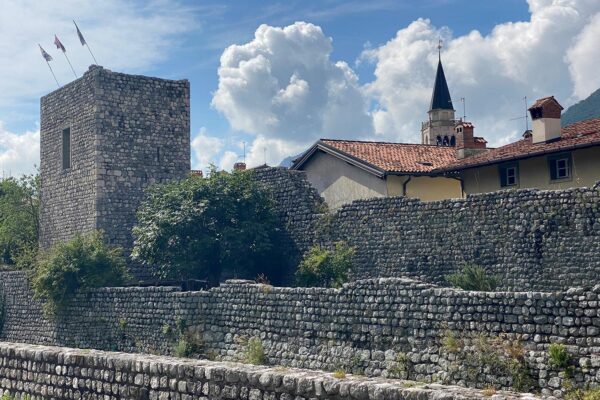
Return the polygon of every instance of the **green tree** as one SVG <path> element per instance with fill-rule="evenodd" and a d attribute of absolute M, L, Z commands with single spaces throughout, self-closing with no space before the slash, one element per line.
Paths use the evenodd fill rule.
<path fill-rule="evenodd" d="M 132 257 L 153 269 L 155 275 L 164 279 L 207 279 L 211 284 L 217 285 L 223 273 L 233 276 L 255 277 L 258 272 L 268 272 L 261 268 L 270 259 L 276 259 L 278 237 L 277 220 L 268 194 L 258 186 L 252 178 L 252 171 L 218 172 L 213 168 L 207 178 L 191 176 L 184 180 L 151 187 L 138 212 L 138 222 L 133 231 L 135 239 Z"/>
<path fill-rule="evenodd" d="M 0 182 L 0 253 L 2 262 L 6 264 L 16 264 L 20 267 L 26 267 L 34 258 L 38 248 L 39 206 L 39 191 L 40 183 L 38 175 L 27 175 L 17 179 L 13 178 L 5 179 Z"/>
<path fill-rule="evenodd" d="M 352 267 L 352 260 L 355 250 L 342 242 L 337 242 L 333 250 L 324 249 L 319 246 L 314 246 L 305 254 L 303 259 L 300 264 L 296 273 L 296 280 L 298 285 L 303 286 L 341 287 L 348 279 L 348 273 Z"/>
<path fill-rule="evenodd" d="M 45 311 L 49 314 L 54 314 L 65 306 L 77 292 L 86 289 L 120 285 L 126 282 L 128 278 L 125 260 L 122 249 L 110 247 L 104 242 L 102 233 L 96 231 L 83 235 L 78 235 L 68 242 L 58 243 L 49 250 L 40 255 L 39 259 L 31 274 L 31 284 L 34 291 L 34 297 L 45 301 L 44 305 Z"/>

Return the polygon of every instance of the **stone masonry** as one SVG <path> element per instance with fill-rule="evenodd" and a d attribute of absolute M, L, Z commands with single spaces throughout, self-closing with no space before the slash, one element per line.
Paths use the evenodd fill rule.
<path fill-rule="evenodd" d="M 581 387 L 600 385 L 600 285 L 588 290 L 574 289 L 564 292 L 467 292 L 404 279 L 385 278 L 352 282 L 341 289 L 273 287 L 234 281 L 206 291 L 184 293 L 172 287 L 107 288 L 80 294 L 69 307 L 52 320 L 42 318 L 40 302 L 32 301 L 23 272 L 2 273 L 5 320 L 1 339 L 16 342 L 171 355 L 181 337 L 178 331 L 180 325 L 199 335 L 203 354 L 207 357 L 233 361 L 242 359 L 249 338 L 260 337 L 269 364 L 329 371 L 339 369 L 359 374 L 480 387 L 532 389 L 548 395 L 560 395 L 568 383 Z M 571 378 L 566 382 L 562 369 L 553 367 L 548 360 L 548 346 L 552 343 L 564 343 L 570 356 Z"/>
<path fill-rule="evenodd" d="M 151 184 L 186 177 L 190 171 L 190 121 L 189 84 L 188 80 L 176 81 L 115 73 L 98 66 L 92 66 L 82 77 L 43 97 L 41 101 L 41 178 L 40 245 L 44 249 L 57 242 L 67 240 L 76 234 L 96 229 L 103 230 L 109 243 L 122 247 L 128 255 L 132 245 L 131 229 L 135 222 L 135 212 L 143 196 L 143 190 Z M 63 161 L 64 133 L 68 128 L 70 135 L 70 165 L 66 169 Z"/>
<path fill-rule="evenodd" d="M 314 400 L 321 399 L 344 400 L 452 400 L 483 399 L 491 397 L 481 391 L 453 386 L 445 386 L 434 384 L 425 385 L 406 381 L 396 381 L 350 376 L 340 379 L 329 373 L 294 369 L 270 368 L 234 363 L 186 360 L 146 355 L 140 355 L 6 343 L 0 343 L 0 395 L 7 394 L 18 398 L 43 399 L 65 399 L 114 400 L 121 399 L 144 400 L 166 400 L 171 399 L 194 400 L 225 399 L 256 400 Z M 497 400 L 538 399 L 534 395 L 498 392 L 491 398 Z"/>
<path fill-rule="evenodd" d="M 446 285 L 445 276 L 461 269 L 467 264 L 482 265 L 489 273 L 499 276 L 503 289 L 552 291 L 577 286 L 592 286 L 600 282 L 600 183 L 593 188 L 580 188 L 556 191 L 545 191 L 532 189 L 510 190 L 471 196 L 467 198 L 429 202 L 401 197 L 358 200 L 330 214 L 325 204 L 315 199 L 315 191 L 307 182 L 302 172 L 286 170 L 282 168 L 264 169 L 255 177 L 263 186 L 271 191 L 284 228 L 301 252 L 315 243 L 330 248 L 334 242 L 343 241 L 356 249 L 353 279 L 404 276 Z"/>

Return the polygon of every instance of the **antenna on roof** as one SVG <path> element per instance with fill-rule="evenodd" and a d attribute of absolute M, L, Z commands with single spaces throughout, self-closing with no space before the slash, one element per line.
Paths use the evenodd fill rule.
<path fill-rule="evenodd" d="M 466 121 L 466 101 L 465 97 L 461 97 L 460 100 L 463 106 L 463 121 Z"/>
<path fill-rule="evenodd" d="M 247 142 L 243 141 L 243 162 L 246 163 L 246 143 Z"/>
<path fill-rule="evenodd" d="M 511 121 L 514 120 L 525 119 L 526 129 L 526 133 L 529 129 L 528 124 L 528 109 L 527 96 L 525 96 L 523 97 L 525 108 L 525 115 L 523 116 L 510 119 Z"/>

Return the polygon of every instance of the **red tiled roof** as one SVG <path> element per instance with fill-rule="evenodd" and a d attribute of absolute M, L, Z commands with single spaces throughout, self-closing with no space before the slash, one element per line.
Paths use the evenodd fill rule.
<path fill-rule="evenodd" d="M 426 173 L 457 160 L 455 148 L 430 145 L 377 142 L 322 139 L 316 144 L 321 143 L 326 146 L 342 152 L 358 160 L 369 164 L 383 171 L 397 173 L 401 172 L 414 173 Z"/>
<path fill-rule="evenodd" d="M 596 145 L 600 145 L 600 118 L 596 118 L 575 123 L 562 128 L 562 134 L 560 140 L 533 144 L 531 136 L 513 143 L 476 155 L 450 163 L 440 168 L 443 171 L 461 170 L 467 168 L 534 156 L 568 150 L 576 148 Z"/>

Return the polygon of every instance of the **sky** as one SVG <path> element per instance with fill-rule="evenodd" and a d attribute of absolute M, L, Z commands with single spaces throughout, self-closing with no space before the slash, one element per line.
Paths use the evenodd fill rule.
<path fill-rule="evenodd" d="M 441 56 L 457 116 L 475 123 L 475 135 L 485 137 L 493 147 L 519 139 L 525 128 L 525 96 L 529 105 L 538 97 L 553 95 L 566 107 L 582 99 L 600 86 L 600 47 L 600 0 L 337 0 L 235 1 L 169 0 L 134 1 L 114 0 L 92 1 L 0 0 L 0 168 L 4 176 L 34 172 L 39 162 L 39 97 L 58 88 L 37 46 L 42 45 L 55 59 L 50 63 L 61 85 L 75 79 L 63 54 L 53 45 L 54 34 L 59 36 L 78 77 L 94 62 L 86 49 L 80 45 L 72 20 L 76 20 L 100 65 L 115 71 L 174 79 L 188 79 L 191 84 L 191 167 L 206 170 L 210 164 L 229 170 L 235 162 L 245 160 L 250 167 L 266 163 L 277 166 L 284 158 L 299 154 L 321 137 L 418 143 L 422 121 L 426 120 L 438 57 L 438 40 L 443 42 Z"/>

